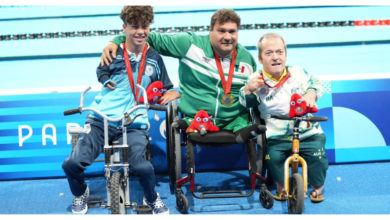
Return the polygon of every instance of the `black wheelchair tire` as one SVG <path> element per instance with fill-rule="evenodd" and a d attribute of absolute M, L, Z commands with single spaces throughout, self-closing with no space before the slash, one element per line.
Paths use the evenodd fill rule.
<path fill-rule="evenodd" d="M 180 193 L 176 195 L 176 204 L 179 211 L 179 212 L 183 214 L 187 214 L 188 212 L 188 207 L 189 207 L 187 198 L 186 197 L 183 193 Z"/>
<path fill-rule="evenodd" d="M 260 192 L 259 199 L 259 200 L 261 204 L 265 209 L 269 209 L 273 207 L 274 203 L 274 199 L 272 193 L 268 190 L 263 190 Z"/>
<path fill-rule="evenodd" d="M 179 129 L 174 129 L 178 131 L 175 131 L 174 133 L 175 139 L 174 137 L 175 143 L 175 147 L 174 151 L 175 157 L 174 163 L 175 167 L 175 187 L 176 185 L 176 181 L 180 179 L 181 179 L 182 173 L 182 162 L 181 145 L 181 136 L 179 131 L 177 130 Z"/>
<path fill-rule="evenodd" d="M 177 186 L 176 181 L 180 179 L 181 179 L 182 165 L 181 144 L 181 140 L 180 129 L 171 127 L 170 125 L 169 138 L 169 146 L 167 151 L 168 157 L 168 161 L 169 183 L 171 195 L 176 193 Z M 177 111 L 177 104 L 176 102 L 172 102 L 172 108 L 171 108 L 169 113 L 172 120 L 168 123 L 172 123 L 174 121 L 179 120 L 179 117 Z"/>

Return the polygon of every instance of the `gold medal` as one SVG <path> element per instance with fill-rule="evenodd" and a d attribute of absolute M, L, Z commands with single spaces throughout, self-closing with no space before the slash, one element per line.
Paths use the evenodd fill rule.
<path fill-rule="evenodd" d="M 232 106 L 234 102 L 234 98 L 230 93 L 232 82 L 233 77 L 234 73 L 234 69 L 236 61 L 237 51 L 235 48 L 232 54 L 230 65 L 228 79 L 226 83 L 226 81 L 221 63 L 220 59 L 217 53 L 214 50 L 214 54 L 217 67 L 221 80 L 222 87 L 224 92 L 224 94 L 221 98 L 221 104 L 227 107 L 228 107 Z"/>
<path fill-rule="evenodd" d="M 229 107 L 233 105 L 234 101 L 234 97 L 230 94 L 224 94 L 221 99 L 222 106 L 223 105 L 227 107 Z"/>

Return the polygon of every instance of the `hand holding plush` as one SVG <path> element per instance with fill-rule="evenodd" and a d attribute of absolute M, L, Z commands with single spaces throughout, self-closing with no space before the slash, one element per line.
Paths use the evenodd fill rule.
<path fill-rule="evenodd" d="M 189 127 L 187 128 L 186 133 L 196 132 L 200 132 L 201 135 L 205 135 L 208 132 L 214 132 L 219 131 L 219 128 L 212 123 L 211 118 L 206 111 L 202 110 L 201 110 L 197 112 L 194 119 L 191 123 Z"/>
<path fill-rule="evenodd" d="M 148 98 L 148 102 L 151 103 L 156 103 L 160 104 L 161 101 L 158 100 L 163 96 L 163 94 L 165 91 L 165 89 L 163 89 L 163 85 L 161 81 L 156 81 L 152 83 L 151 83 L 146 90 L 146 93 Z M 139 103 L 144 103 L 144 98 L 142 95 L 139 100 Z"/>
<path fill-rule="evenodd" d="M 306 103 L 299 94 L 294 93 L 291 98 L 290 102 L 290 106 L 289 117 L 291 118 L 296 116 L 300 116 L 304 115 L 308 113 L 313 113 L 318 112 L 318 110 L 316 106 L 312 107 L 308 107 Z"/>

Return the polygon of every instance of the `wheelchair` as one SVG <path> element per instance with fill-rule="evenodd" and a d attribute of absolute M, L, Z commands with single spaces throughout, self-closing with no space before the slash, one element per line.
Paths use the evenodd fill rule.
<path fill-rule="evenodd" d="M 176 204 L 179 211 L 184 214 L 188 213 L 189 204 L 187 199 L 183 192 L 182 187 L 184 184 L 190 182 L 190 190 L 194 198 L 200 199 L 229 198 L 248 197 L 252 196 L 256 188 L 257 179 L 261 181 L 259 200 L 263 207 L 267 209 L 271 209 L 274 203 L 274 199 L 270 191 L 267 189 L 265 173 L 265 137 L 264 133 L 266 129 L 264 125 L 260 124 L 261 120 L 257 108 L 252 108 L 250 116 L 253 120 L 253 124 L 245 129 L 249 129 L 240 136 L 236 136 L 233 132 L 225 131 L 212 132 L 202 135 L 199 133 L 192 133 L 186 134 L 185 130 L 187 125 L 184 121 L 180 119 L 176 102 L 172 102 L 168 107 L 167 113 L 169 118 L 166 122 L 170 125 L 167 131 L 168 143 L 167 151 L 168 161 L 168 168 L 170 192 L 176 195 Z M 195 191 L 195 172 L 194 149 L 194 145 L 210 146 L 233 145 L 231 144 L 244 144 L 249 165 L 249 170 L 251 190 L 247 193 L 240 190 L 231 189 L 225 190 L 208 191 L 198 192 Z M 182 147 L 186 147 L 186 168 L 188 175 L 182 178 Z M 257 144 L 258 150 L 255 149 Z"/>
<path fill-rule="evenodd" d="M 133 123 L 137 117 L 146 115 L 149 109 L 157 111 L 165 111 L 167 114 L 167 110 L 166 106 L 152 105 L 148 103 L 147 95 L 145 89 L 137 83 L 138 88 L 142 89 L 145 103 L 136 105 L 121 117 L 117 118 L 111 118 L 96 109 L 89 107 L 83 107 L 84 103 L 84 96 L 91 88 L 90 86 L 81 93 L 80 106 L 76 109 L 72 109 L 64 111 L 64 115 L 70 115 L 87 111 L 92 111 L 100 115 L 104 121 L 104 159 L 96 159 L 95 162 L 105 162 L 104 175 L 106 180 L 107 202 L 98 197 L 90 197 L 88 201 L 88 206 L 92 208 L 105 207 L 109 208 L 112 214 L 126 214 L 126 208 L 131 208 L 139 214 L 151 213 L 151 208 L 146 205 L 138 205 L 130 201 L 129 172 L 127 136 L 127 126 Z M 110 121 L 117 122 L 122 120 L 122 127 L 123 145 L 116 141 L 109 144 L 108 131 L 108 122 Z M 84 125 L 84 127 L 70 127 L 69 132 L 72 136 L 72 149 L 74 148 L 77 142 L 79 134 L 88 132 L 88 126 Z M 144 109 L 145 111 L 141 114 L 137 114 L 132 119 L 129 115 L 139 109 Z M 147 146 L 146 158 L 149 160 L 151 159 L 149 146 Z"/>

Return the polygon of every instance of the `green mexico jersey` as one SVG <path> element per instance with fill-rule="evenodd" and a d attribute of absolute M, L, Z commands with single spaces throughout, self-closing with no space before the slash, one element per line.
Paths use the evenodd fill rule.
<path fill-rule="evenodd" d="M 248 118 L 248 110 L 239 104 L 239 91 L 241 87 L 245 85 L 249 77 L 256 69 L 256 64 L 254 59 L 248 51 L 240 44 L 237 45 L 237 56 L 236 61 L 230 94 L 233 96 L 233 104 L 227 107 L 221 103 L 221 99 L 224 93 L 221 81 L 210 40 L 208 35 L 196 35 L 191 32 L 182 33 L 174 35 L 163 34 L 152 32 L 148 39 L 148 43 L 158 52 L 162 55 L 179 58 L 179 91 L 181 95 L 179 106 L 179 111 L 190 117 L 194 117 L 199 110 L 205 110 L 212 116 L 214 121 L 217 126 L 223 129 L 236 131 L 249 125 Z M 226 58 L 220 58 L 226 81 L 228 76 L 230 65 L 231 57 Z M 114 43 L 124 42 L 125 38 L 124 35 L 114 39 Z"/>

